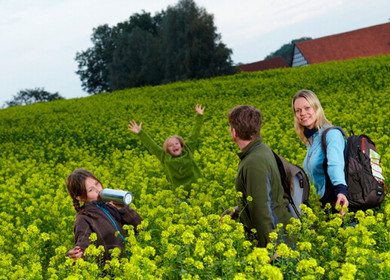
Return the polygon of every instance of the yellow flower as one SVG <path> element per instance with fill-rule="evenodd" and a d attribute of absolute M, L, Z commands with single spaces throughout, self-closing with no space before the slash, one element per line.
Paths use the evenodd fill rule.
<path fill-rule="evenodd" d="M 237 255 L 237 251 L 233 248 L 230 249 L 225 252 L 224 251 L 224 256 L 228 258 L 232 258 L 236 256 Z"/>
<path fill-rule="evenodd" d="M 334 257 L 338 256 L 341 250 L 340 249 L 340 248 L 333 246 L 331 249 L 331 253 Z"/>
<path fill-rule="evenodd" d="M 167 250 L 164 255 L 164 258 L 169 259 L 171 259 L 177 256 L 178 252 L 178 248 L 173 244 L 168 244 Z"/>
<path fill-rule="evenodd" d="M 50 235 L 49 234 L 44 232 L 45 233 L 41 233 L 41 237 L 43 241 L 47 241 L 50 240 Z"/>
<path fill-rule="evenodd" d="M 276 232 L 271 232 L 270 234 L 269 232 L 269 237 L 271 242 L 275 241 L 276 239 L 277 241 L 278 235 Z"/>
<path fill-rule="evenodd" d="M 320 235 L 316 237 L 317 241 L 319 242 L 323 242 L 325 239 L 326 238 L 322 235 Z"/>
<path fill-rule="evenodd" d="M 150 246 L 146 246 L 143 250 L 142 255 L 143 255 L 147 257 L 152 256 L 154 256 L 156 252 L 155 248 Z"/>
<path fill-rule="evenodd" d="M 170 234 L 168 231 L 164 230 L 161 232 L 161 237 L 163 238 L 167 238 L 171 235 Z"/>
<path fill-rule="evenodd" d="M 246 240 L 242 243 L 244 249 L 246 249 L 246 250 L 251 248 L 252 247 L 252 243 L 250 241 Z"/>
<path fill-rule="evenodd" d="M 298 272 L 302 273 L 306 273 L 310 275 L 311 274 L 314 272 L 317 267 L 317 262 L 315 259 L 311 258 L 307 259 L 304 259 L 299 261 L 296 268 Z"/>
<path fill-rule="evenodd" d="M 207 256 L 203 258 L 203 260 L 205 263 L 212 264 L 213 262 L 213 258 L 211 256 Z"/>
<path fill-rule="evenodd" d="M 195 267 L 200 270 L 203 270 L 204 268 L 204 266 L 202 262 L 200 261 L 195 261 L 194 266 Z"/>
<path fill-rule="evenodd" d="M 245 274 L 241 273 L 236 273 L 233 279 L 234 280 L 247 280 L 247 276 Z"/>
<path fill-rule="evenodd" d="M 216 251 L 219 252 L 223 251 L 225 248 L 225 247 L 224 243 L 220 242 L 218 242 L 215 246 Z"/>
<path fill-rule="evenodd" d="M 252 200 L 253 202 L 253 197 L 249 196 L 247 196 L 247 201 L 251 202 Z"/>
<path fill-rule="evenodd" d="M 188 230 L 187 230 L 183 232 L 182 236 L 182 240 L 184 244 L 192 244 L 195 238 L 195 237 L 192 231 Z"/>
<path fill-rule="evenodd" d="M 277 246 L 276 252 L 278 255 L 279 256 L 288 258 L 291 254 L 291 250 L 286 244 L 282 243 Z"/>
<path fill-rule="evenodd" d="M 283 280 L 283 275 L 279 268 L 278 267 L 267 264 L 265 265 L 260 267 L 260 275 L 266 275 L 267 279 L 279 280 Z"/>
<path fill-rule="evenodd" d="M 272 243 L 267 243 L 266 248 L 269 250 L 273 250 L 274 248 L 274 244 Z"/>
<path fill-rule="evenodd" d="M 323 242 L 320 247 L 322 249 L 327 247 L 330 245 L 326 242 Z"/>
<path fill-rule="evenodd" d="M 359 220 L 363 219 L 364 217 L 365 219 L 365 213 L 363 211 L 359 210 L 358 210 L 355 215 L 355 218 Z"/>
<path fill-rule="evenodd" d="M 144 236 L 144 240 L 147 241 L 148 241 L 152 239 L 151 236 L 150 232 L 144 231 L 143 230 Z"/>
<path fill-rule="evenodd" d="M 309 251 L 307 252 L 311 251 L 312 247 L 312 244 L 309 242 L 297 242 L 297 249 L 300 251 Z"/>
<path fill-rule="evenodd" d="M 89 238 L 91 242 L 95 242 L 97 239 L 97 234 L 93 232 L 94 233 L 91 233 Z"/>
<path fill-rule="evenodd" d="M 355 279 L 355 275 L 357 271 L 357 270 L 356 266 L 350 263 L 344 263 L 342 266 L 341 271 L 341 275 L 340 280 L 351 280 Z"/>
<path fill-rule="evenodd" d="M 232 227 L 226 223 L 224 223 L 221 225 L 221 229 L 226 232 L 230 232 L 232 229 Z M 230 220 L 229 218 L 228 220 Z"/>
<path fill-rule="evenodd" d="M 121 249 L 117 247 L 111 250 L 111 256 L 115 258 L 118 258 L 119 257 L 121 253 Z"/>
<path fill-rule="evenodd" d="M 195 261 L 194 260 L 193 258 L 189 257 L 187 258 L 185 258 L 183 262 L 185 264 L 189 266 L 193 265 Z"/>
<path fill-rule="evenodd" d="M 194 249 L 194 254 L 197 256 L 203 257 L 206 251 L 204 247 L 204 243 L 206 243 L 202 240 L 198 239 L 196 243 L 195 250 Z"/>

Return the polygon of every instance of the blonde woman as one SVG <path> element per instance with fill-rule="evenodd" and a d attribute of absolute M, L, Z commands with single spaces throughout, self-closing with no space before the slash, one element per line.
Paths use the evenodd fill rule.
<path fill-rule="evenodd" d="M 322 107 L 316 94 L 309 90 L 303 89 L 295 94 L 292 101 L 292 105 L 294 116 L 294 124 L 295 130 L 299 138 L 307 146 L 307 153 L 304 161 L 303 166 L 311 181 L 315 188 L 316 192 L 321 198 L 320 201 L 324 207 L 329 202 L 332 206 L 339 205 L 348 207 L 349 203 L 347 193 L 347 185 L 345 180 L 344 165 L 344 151 L 346 143 L 343 135 L 339 130 L 335 129 L 330 130 L 326 135 L 327 153 L 327 157 L 328 161 L 325 167 L 328 170 L 324 170 L 324 162 L 325 156 L 321 148 L 321 136 L 324 130 L 332 125 L 326 118 Z M 340 215 L 345 213 L 341 210 Z"/>

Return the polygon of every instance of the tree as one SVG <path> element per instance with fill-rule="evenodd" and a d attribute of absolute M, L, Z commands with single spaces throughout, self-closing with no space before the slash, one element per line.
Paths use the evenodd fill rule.
<path fill-rule="evenodd" d="M 289 43 L 285 44 L 280 48 L 274 52 L 265 57 L 265 59 L 267 59 L 277 57 L 283 57 L 287 64 L 287 65 L 291 66 L 293 55 L 293 47 L 295 43 L 308 40 L 309 40 L 313 39 L 309 37 L 301 37 L 303 38 L 293 40 Z"/>
<path fill-rule="evenodd" d="M 165 11 L 158 13 L 153 17 L 148 13 L 135 14 L 130 17 L 128 21 L 122 22 L 111 28 L 107 25 L 100 26 L 94 29 L 91 39 L 94 46 L 76 54 L 75 60 L 79 63 L 77 73 L 80 77 L 83 89 L 91 94 L 137 86 L 161 84 L 178 80 L 204 78 L 220 75 L 233 74 L 236 70 L 230 58 L 232 51 L 221 42 L 221 36 L 216 31 L 213 16 L 207 13 L 205 9 L 197 7 L 193 0 L 180 0 L 176 6 L 170 7 Z"/>
<path fill-rule="evenodd" d="M 95 94 L 101 92 L 111 91 L 111 86 L 109 80 L 109 72 L 108 68 L 112 61 L 112 54 L 115 49 L 115 44 L 117 35 L 116 30 L 111 28 L 106 24 L 93 29 L 93 33 L 91 37 L 91 40 L 94 46 L 82 52 L 77 52 L 75 59 L 78 63 L 78 71 L 75 72 L 80 76 L 83 90 L 91 94 Z"/>
<path fill-rule="evenodd" d="M 213 15 L 208 14 L 204 8 L 198 8 L 193 0 L 180 0 L 176 6 L 168 8 L 162 23 L 162 47 L 163 45 L 162 54 L 164 63 L 165 81 L 173 81 L 186 79 L 203 78 L 226 74 L 231 74 L 235 72 L 230 56 L 232 52 L 220 41 L 221 37 L 216 31 Z"/>
<path fill-rule="evenodd" d="M 143 14 L 133 14 L 128 22 L 121 23 L 116 26 L 117 33 L 122 35 L 117 37 L 116 48 L 112 55 L 113 57 L 112 62 L 109 66 L 109 80 L 113 90 L 146 85 L 154 85 L 159 83 L 162 78 L 162 71 L 160 55 L 160 44 L 159 33 L 161 20 L 159 14 L 152 18 L 148 12 Z"/>
<path fill-rule="evenodd" d="M 161 64 L 159 56 L 159 41 L 148 32 L 137 27 L 136 27 L 129 33 L 123 34 L 118 41 L 116 49 L 113 54 L 113 61 L 109 67 L 110 77 L 110 83 L 113 90 L 148 85 L 157 85 L 162 78 L 162 73 Z"/>
<path fill-rule="evenodd" d="M 51 93 L 44 90 L 44 88 L 37 88 L 33 89 L 29 89 L 21 90 L 15 95 L 11 101 L 6 101 L 5 104 L 6 107 L 11 107 L 21 105 L 33 104 L 34 103 L 51 101 L 61 99 L 65 99 L 61 96 L 60 96 L 58 92 L 54 93 Z"/>

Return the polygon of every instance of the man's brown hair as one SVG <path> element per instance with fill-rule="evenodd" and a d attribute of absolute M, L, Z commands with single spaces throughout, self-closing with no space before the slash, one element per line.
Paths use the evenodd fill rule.
<path fill-rule="evenodd" d="M 260 136 L 260 131 L 262 122 L 262 118 L 260 110 L 250 105 L 241 105 L 235 107 L 231 109 L 228 115 L 229 124 L 231 128 L 234 128 L 238 137 L 243 140 L 252 140 Z"/>

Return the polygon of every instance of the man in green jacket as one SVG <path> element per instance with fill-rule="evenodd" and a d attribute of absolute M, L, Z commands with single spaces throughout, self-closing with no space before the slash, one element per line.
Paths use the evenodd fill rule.
<path fill-rule="evenodd" d="M 231 136 L 240 149 L 238 155 L 240 159 L 236 180 L 236 191 L 242 193 L 242 197 L 238 198 L 238 206 L 234 207 L 234 211 L 226 211 L 223 215 L 229 213 L 234 220 L 239 217 L 250 237 L 257 239 L 259 247 L 265 247 L 269 241 L 269 235 L 276 227 L 278 223 L 287 224 L 292 216 L 288 209 L 288 204 L 287 200 L 283 198 L 284 191 L 282 186 L 277 164 L 272 151 L 263 141 L 260 135 L 260 131 L 262 120 L 260 111 L 254 107 L 249 105 L 243 105 L 232 108 L 228 116 Z"/>

